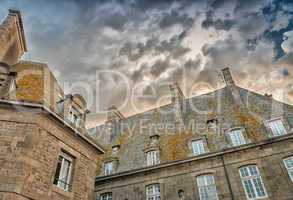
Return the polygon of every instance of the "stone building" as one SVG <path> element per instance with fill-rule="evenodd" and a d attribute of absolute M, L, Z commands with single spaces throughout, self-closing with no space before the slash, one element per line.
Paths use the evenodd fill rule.
<path fill-rule="evenodd" d="M 274 100 L 271 95 L 261 95 L 240 87 L 236 85 L 228 68 L 224 68 L 221 73 L 226 86 L 204 95 L 186 98 L 176 83 L 170 86 L 171 99 L 169 104 L 132 116 L 126 117 L 114 107 L 109 108 L 107 122 L 91 130 L 92 136 L 105 145 L 107 151 L 99 162 L 101 167 L 95 181 L 95 191 L 96 199 L 105 200 L 157 200 L 161 199 L 172 200 L 235 200 L 255 199 L 288 200 L 293 198 L 293 106 Z"/>
<path fill-rule="evenodd" d="M 102 147 L 88 135 L 85 129 L 85 119 L 88 112 L 86 102 L 80 94 L 65 95 L 49 68 L 46 64 L 19 60 L 27 50 L 26 43 L 20 11 L 10 10 L 8 15 L 0 27 L 0 134 L 0 200 L 87 200 L 94 200 L 94 182 L 97 159 L 104 151 Z"/>
<path fill-rule="evenodd" d="M 262 95 L 247 90 L 236 85 L 228 68 L 222 69 L 222 76 L 226 86 L 204 95 L 186 98 L 177 84 L 170 85 L 171 103 L 133 116 L 126 117 L 113 106 L 109 109 L 106 123 L 91 130 L 85 130 L 87 107 L 85 99 L 79 94 L 65 94 L 47 65 L 48 64 L 20 60 L 27 49 L 20 11 L 11 10 L 0 28 L 0 200 L 132 200 L 235 200 L 254 199 L 289 200 L 293 198 L 293 106 L 274 100 L 271 95 Z"/>

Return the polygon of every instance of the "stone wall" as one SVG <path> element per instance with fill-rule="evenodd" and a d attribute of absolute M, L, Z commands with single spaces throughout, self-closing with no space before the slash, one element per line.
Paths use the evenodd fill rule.
<path fill-rule="evenodd" d="M 44 200 L 50 199 L 62 200 L 68 199 L 77 200 L 93 200 L 95 169 L 96 171 L 96 162 L 99 152 L 93 147 L 84 141 L 55 118 L 39 108 L 15 107 L 0 104 L 0 109 L 0 200 L 7 200 L 23 199 Z M 66 192 L 54 185 L 53 182 L 58 159 L 61 149 L 71 154 L 74 158 L 73 170 L 72 189 L 70 192 Z"/>
<path fill-rule="evenodd" d="M 102 193 L 112 192 L 113 199 L 126 200 L 139 200 L 146 199 L 145 192 L 146 185 L 157 183 L 161 184 L 161 191 L 162 199 L 173 200 L 179 200 L 177 193 L 182 188 L 185 193 L 185 200 L 190 200 L 199 199 L 196 182 L 196 176 L 209 173 L 214 175 L 215 180 L 219 197 L 222 200 L 231 200 L 233 193 L 234 199 L 241 200 L 245 200 L 246 198 L 239 174 L 239 167 L 251 164 L 256 164 L 259 170 L 266 189 L 268 194 L 268 199 L 279 199 L 277 200 L 293 199 L 293 184 L 283 164 L 283 159 L 293 154 L 293 138 L 292 133 L 284 137 L 275 138 L 265 142 L 260 142 L 256 144 L 251 144 L 244 147 L 231 149 L 227 150 L 222 153 L 217 153 L 192 159 L 179 161 L 159 166 L 155 166 L 134 171 L 122 173 L 114 175 L 102 177 L 97 177 L 96 181 L 95 190 L 97 199 Z M 223 162 L 225 163 L 227 174 L 225 174 Z M 231 193 L 229 189 L 228 179 L 231 186 Z"/>

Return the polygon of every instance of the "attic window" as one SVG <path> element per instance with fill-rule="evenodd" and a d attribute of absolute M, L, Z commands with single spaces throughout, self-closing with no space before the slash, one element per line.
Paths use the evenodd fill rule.
<path fill-rule="evenodd" d="M 280 118 L 276 118 L 278 119 L 269 120 L 268 123 L 268 127 L 270 130 L 273 136 L 273 137 L 287 134 L 287 132 L 284 125 L 282 119 Z"/>
<path fill-rule="evenodd" d="M 210 118 L 212 119 L 208 119 L 206 123 L 208 124 L 213 123 L 218 123 L 218 122 L 217 118 Z"/>
<path fill-rule="evenodd" d="M 74 126 L 77 127 L 80 125 L 81 117 L 80 113 L 74 108 L 72 106 L 69 112 L 69 119 Z"/>
<path fill-rule="evenodd" d="M 112 146 L 112 151 L 113 153 L 117 153 L 119 151 L 120 147 L 120 145 L 116 145 Z"/>

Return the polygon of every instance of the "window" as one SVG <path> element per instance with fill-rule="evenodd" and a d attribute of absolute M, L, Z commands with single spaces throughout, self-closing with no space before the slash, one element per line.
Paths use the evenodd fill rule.
<path fill-rule="evenodd" d="M 246 141 L 243 135 L 243 130 L 241 129 L 237 129 L 233 130 L 228 133 L 232 144 L 234 146 L 243 145 L 241 144 L 246 144 Z"/>
<path fill-rule="evenodd" d="M 278 136 L 282 135 L 287 134 L 286 130 L 283 123 L 281 119 L 276 119 L 268 121 L 268 126 L 270 129 L 273 135 L 274 136 Z"/>
<path fill-rule="evenodd" d="M 100 200 L 112 200 L 112 193 L 107 193 L 103 194 L 100 196 Z"/>
<path fill-rule="evenodd" d="M 112 161 L 110 162 L 106 162 L 104 166 L 104 173 L 105 175 L 109 175 L 113 173 L 113 162 Z"/>
<path fill-rule="evenodd" d="M 60 95 L 62 94 L 58 94 L 58 99 L 56 103 L 57 112 L 59 113 L 63 113 L 64 111 L 64 101 L 62 96 Z"/>
<path fill-rule="evenodd" d="M 178 192 L 178 194 L 179 200 L 184 200 L 185 196 L 184 195 L 184 190 L 180 189 Z"/>
<path fill-rule="evenodd" d="M 154 185 L 150 185 L 146 187 L 146 198 L 147 196 L 146 200 L 161 200 L 160 191 L 160 185 L 158 184 L 152 184 Z"/>
<path fill-rule="evenodd" d="M 150 166 L 155 165 L 160 163 L 159 154 L 159 152 L 157 151 L 150 151 L 148 152 L 147 153 L 147 166 Z"/>
<path fill-rule="evenodd" d="M 213 175 L 202 175 L 197 177 L 197 183 L 200 200 L 218 200 L 217 190 L 216 187 Z"/>
<path fill-rule="evenodd" d="M 202 154 L 206 152 L 204 146 L 203 140 L 194 140 L 196 141 L 192 141 L 192 150 L 194 155 L 198 155 Z"/>
<path fill-rule="evenodd" d="M 69 191 L 71 188 L 71 182 L 72 170 L 72 166 L 73 158 L 67 154 L 63 152 L 59 155 L 57 167 L 53 183 L 59 187 L 65 190 L 65 191 Z"/>
<path fill-rule="evenodd" d="M 290 177 L 290 178 L 293 183 L 293 156 L 289 157 L 283 160 L 286 168 Z"/>
<path fill-rule="evenodd" d="M 243 186 L 245 190 L 246 195 L 248 199 L 257 199 L 267 197 L 266 191 L 260 175 L 257 166 L 253 165 L 252 165 L 249 166 L 241 167 L 240 170 L 239 170 Z"/>
<path fill-rule="evenodd" d="M 72 106 L 69 112 L 69 119 L 74 126 L 78 127 L 80 124 L 80 113 L 74 108 Z"/>

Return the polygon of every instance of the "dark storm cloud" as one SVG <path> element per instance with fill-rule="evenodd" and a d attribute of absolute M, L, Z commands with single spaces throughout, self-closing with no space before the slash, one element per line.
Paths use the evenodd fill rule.
<path fill-rule="evenodd" d="M 207 29 L 211 27 L 215 28 L 217 30 L 230 30 L 235 23 L 236 23 L 236 21 L 232 19 L 214 19 L 214 12 L 211 10 L 209 10 L 206 14 L 206 19 L 201 23 L 202 27 Z"/>
<path fill-rule="evenodd" d="M 170 67 L 170 58 L 168 57 L 164 59 L 158 59 L 150 68 L 150 72 L 152 76 L 156 77 L 160 76 L 163 72 L 165 72 L 168 67 Z"/>
<path fill-rule="evenodd" d="M 200 66 L 201 62 L 201 59 L 199 55 L 197 55 L 195 59 L 188 59 L 184 64 L 184 68 L 189 69 L 196 69 Z"/>
<path fill-rule="evenodd" d="M 210 0 L 206 1 L 196 0 L 65 0 L 46 1 L 42 0 L 1 0 L 0 5 L 0 18 L 5 17 L 8 8 L 12 7 L 21 9 L 23 13 L 23 19 L 29 51 L 24 58 L 28 60 L 35 60 L 48 63 L 51 68 L 59 73 L 58 80 L 74 83 L 80 80 L 94 85 L 96 71 L 101 69 L 112 70 L 123 73 L 134 83 L 141 83 L 146 80 L 158 85 L 162 81 L 179 82 L 185 79 L 190 83 L 205 82 L 215 85 L 218 78 L 216 72 L 225 67 L 230 67 L 236 71 L 235 76 L 247 86 L 251 76 L 260 76 L 271 71 L 277 71 L 285 79 L 289 81 L 292 74 L 293 59 L 291 39 L 292 35 L 284 33 L 292 31 L 292 8 L 287 1 L 257 0 Z M 102 108 L 112 105 L 121 103 L 121 97 L 125 92 L 125 88 L 120 88 L 118 78 L 102 74 L 99 78 L 104 87 L 100 90 L 95 92 L 103 96 Z"/>
<path fill-rule="evenodd" d="M 168 13 L 164 13 L 163 16 L 164 16 L 159 23 L 160 28 L 165 29 L 170 27 L 176 24 L 179 24 L 183 26 L 183 27 L 190 28 L 192 25 L 194 21 L 194 19 L 190 17 L 185 13 L 181 14 L 179 12 L 172 10 L 172 11 Z"/>
<path fill-rule="evenodd" d="M 158 54 L 162 54 L 166 53 L 173 57 L 174 58 L 178 58 L 182 56 L 183 56 L 190 51 L 191 51 L 191 49 L 182 45 L 182 41 L 186 36 L 186 32 L 184 31 L 178 35 L 175 35 L 168 40 L 164 40 L 160 41 L 157 37 L 152 37 L 148 39 L 145 43 L 140 42 L 138 43 L 127 42 L 120 48 L 119 53 L 121 56 L 125 56 L 131 61 L 135 61 L 139 59 L 143 56 L 151 53 Z"/>

